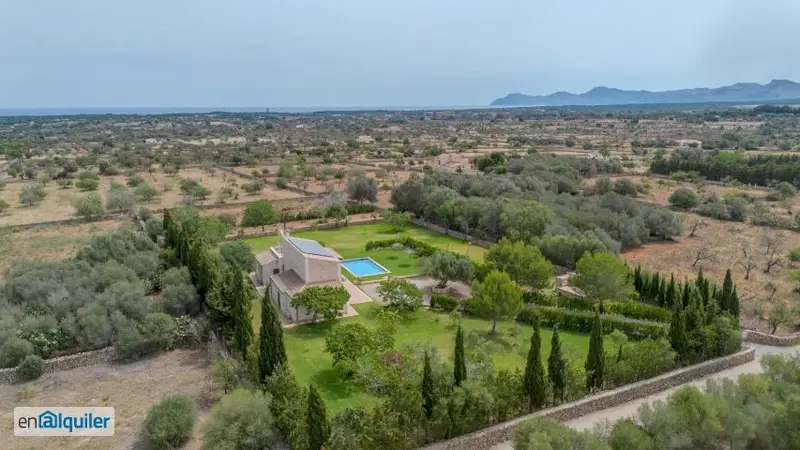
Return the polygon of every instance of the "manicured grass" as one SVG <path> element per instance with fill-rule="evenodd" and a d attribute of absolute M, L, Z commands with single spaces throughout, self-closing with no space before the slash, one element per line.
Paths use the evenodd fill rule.
<path fill-rule="evenodd" d="M 418 262 L 416 257 L 402 250 L 383 249 L 379 250 L 365 251 L 364 246 L 368 241 L 388 239 L 396 237 L 410 237 L 443 249 L 466 255 L 478 262 L 482 262 L 486 252 L 483 248 L 437 233 L 411 225 L 398 232 L 392 232 L 388 225 L 381 223 L 358 225 L 329 230 L 297 232 L 291 235 L 296 237 L 316 240 L 325 246 L 333 248 L 345 259 L 349 259 L 368 256 L 389 270 L 393 276 L 403 276 L 418 273 Z M 246 243 L 257 253 L 276 245 L 280 241 L 277 235 L 245 239 Z M 352 275 L 344 269 L 343 274 L 352 280 Z"/>
<path fill-rule="evenodd" d="M 324 336 L 331 324 L 320 323 L 300 326 L 285 330 L 284 337 L 290 364 L 300 383 L 314 383 L 326 401 L 329 411 L 334 414 L 348 407 L 375 405 L 379 399 L 363 390 L 360 386 L 345 379 L 341 373 L 333 367 L 330 355 L 324 351 Z M 488 335 L 492 324 L 483 320 L 472 318 L 461 318 L 465 329 L 475 332 L 475 339 L 487 341 L 496 369 L 524 369 L 532 331 L 532 327 L 512 321 L 498 323 L 498 333 L 494 336 Z M 443 358 L 452 361 L 456 329 L 450 316 L 423 310 L 403 315 L 396 328 L 395 347 L 400 348 L 405 344 L 416 343 L 429 343 L 438 349 Z M 581 361 L 585 358 L 588 351 L 588 335 L 560 332 L 565 357 Z M 375 314 L 381 306 L 369 303 L 354 306 L 359 313 L 356 317 L 339 320 L 344 323 L 355 321 L 374 329 L 377 325 Z M 545 361 L 549 353 L 552 332 L 548 329 L 542 329 L 543 357 Z M 254 326 L 260 326 L 260 304 L 254 308 Z M 468 335 L 467 342 L 467 353 L 472 340 Z M 609 352 L 612 347 L 606 342 Z"/>

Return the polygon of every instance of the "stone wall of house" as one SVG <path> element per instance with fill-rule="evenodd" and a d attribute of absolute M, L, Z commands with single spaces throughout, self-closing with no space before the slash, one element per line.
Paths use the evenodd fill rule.
<path fill-rule="evenodd" d="M 787 347 L 792 346 L 800 345 L 800 333 L 796 333 L 784 336 L 779 336 L 760 332 L 753 330 L 743 330 L 744 338 L 745 341 L 763 345 Z"/>
<path fill-rule="evenodd" d="M 544 410 L 509 421 L 463 436 L 424 447 L 423 450 L 488 450 L 494 445 L 510 440 L 516 428 L 527 420 L 543 417 L 563 421 L 567 421 L 606 409 L 618 406 L 633 400 L 645 397 L 674 387 L 754 360 L 756 351 L 751 348 L 734 354 L 670 372 L 660 376 L 589 396 L 575 402 Z"/>
<path fill-rule="evenodd" d="M 115 359 L 117 354 L 115 347 L 108 347 L 100 350 L 91 351 L 45 360 L 45 373 L 51 373 L 56 372 L 103 363 L 109 362 Z M 0 369 L 0 384 L 10 384 L 16 382 L 15 368 L 8 368 L 4 369 Z"/>

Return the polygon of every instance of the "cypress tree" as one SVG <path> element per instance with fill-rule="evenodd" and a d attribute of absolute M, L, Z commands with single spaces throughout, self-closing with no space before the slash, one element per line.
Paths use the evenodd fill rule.
<path fill-rule="evenodd" d="M 169 208 L 164 210 L 162 225 L 164 232 L 164 242 L 167 247 L 173 247 L 175 243 L 174 240 L 174 227 Z"/>
<path fill-rule="evenodd" d="M 523 378 L 523 391 L 528 401 L 528 407 L 531 412 L 544 406 L 546 398 L 546 391 L 544 367 L 541 358 L 541 339 L 538 319 L 534 321 L 534 330 L 531 339 L 531 346 L 528 353 L 527 362 Z"/>
<path fill-rule="evenodd" d="M 454 382 L 456 386 L 461 386 L 462 382 L 466 380 L 467 374 L 464 349 L 463 332 L 461 324 L 459 324 L 456 336 L 454 371 Z"/>
<path fill-rule="evenodd" d="M 309 388 L 307 414 L 307 437 L 310 450 L 320 450 L 324 448 L 330 436 L 330 424 L 328 419 L 325 405 L 313 383 Z"/>
<path fill-rule="evenodd" d="M 245 361 L 248 356 L 248 350 L 252 342 L 253 336 L 253 329 L 250 316 L 250 300 L 245 289 L 243 277 L 237 268 L 231 266 L 230 270 L 229 281 L 231 285 L 230 289 L 232 312 L 233 347 Z"/>
<path fill-rule="evenodd" d="M 695 282 L 700 292 L 704 306 L 707 307 L 711 295 L 709 287 L 710 282 L 704 278 L 702 268 L 698 271 L 698 276 Z"/>
<path fill-rule="evenodd" d="M 732 308 L 733 310 L 733 302 L 732 298 L 733 294 L 733 283 L 730 268 L 726 272 L 723 284 L 720 302 L 720 306 L 722 310 L 727 311 L 733 313 Z"/>
<path fill-rule="evenodd" d="M 433 414 L 436 402 L 433 378 L 429 355 L 426 350 L 424 357 L 424 364 L 422 386 L 422 395 L 424 402 L 424 412 L 426 419 L 430 420 Z"/>
<path fill-rule="evenodd" d="M 661 290 L 660 279 L 660 275 L 656 272 L 652 274 L 651 282 L 649 288 L 649 298 L 653 301 L 657 301 Z"/>
<path fill-rule="evenodd" d="M 670 325 L 670 342 L 672 347 L 677 353 L 679 360 L 683 361 L 686 351 L 687 340 L 685 319 L 683 313 L 682 302 L 676 302 L 673 310 L 672 319 Z"/>
<path fill-rule="evenodd" d="M 548 358 L 548 373 L 549 381 L 552 387 L 553 397 L 555 403 L 560 403 L 564 398 L 564 394 L 566 386 L 566 362 L 562 356 L 560 340 L 557 325 L 553 330 L 550 354 Z"/>
<path fill-rule="evenodd" d="M 710 325 L 713 321 L 721 312 L 717 301 L 712 296 L 709 300 L 705 313 L 705 317 L 706 325 Z"/>
<path fill-rule="evenodd" d="M 730 308 L 730 312 L 738 324 L 740 312 L 740 305 L 738 297 L 737 287 L 734 284 L 732 295 L 731 293 Z"/>
<path fill-rule="evenodd" d="M 636 292 L 640 294 L 641 296 L 643 285 L 643 283 L 641 271 L 641 266 L 637 265 L 635 270 L 634 273 L 634 285 Z"/>
<path fill-rule="evenodd" d="M 682 304 L 682 308 L 688 308 L 689 305 L 691 292 L 693 291 L 692 285 L 686 280 L 685 279 L 684 285 L 684 289 L 682 293 L 682 297 L 681 302 Z M 673 306 L 675 305 L 670 305 Z"/>
<path fill-rule="evenodd" d="M 268 286 L 262 303 L 261 320 L 261 325 L 259 333 L 259 378 L 263 384 L 275 371 L 280 366 L 285 366 L 287 361 L 287 357 L 283 339 L 283 332 L 280 318 L 276 309 L 271 300 L 270 288 Z"/>
<path fill-rule="evenodd" d="M 603 339 L 602 324 L 599 312 L 596 311 L 590 337 L 589 350 L 585 364 L 586 377 L 586 385 L 588 390 L 597 389 L 601 389 L 603 385 L 604 371 L 604 356 Z"/>
<path fill-rule="evenodd" d="M 671 278 L 666 290 L 666 296 L 664 304 L 667 307 L 672 307 L 672 306 L 676 300 L 678 295 L 676 283 L 673 274 L 671 274 Z"/>

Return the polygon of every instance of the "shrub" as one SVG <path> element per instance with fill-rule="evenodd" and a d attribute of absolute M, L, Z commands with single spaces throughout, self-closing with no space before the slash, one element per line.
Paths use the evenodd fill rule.
<path fill-rule="evenodd" d="M 132 325 L 118 330 L 114 338 L 113 343 L 117 351 L 118 357 L 122 360 L 135 360 L 142 356 L 157 350 L 154 346 L 150 345 L 135 326 Z"/>
<path fill-rule="evenodd" d="M 548 306 L 553 307 L 558 306 L 557 298 L 553 296 L 543 293 L 537 290 L 533 291 L 524 292 L 522 299 L 524 304 L 533 304 L 543 306 Z"/>
<path fill-rule="evenodd" d="M 181 447 L 189 438 L 197 416 L 197 408 L 194 400 L 184 395 L 173 395 L 166 398 L 149 409 L 143 428 L 143 432 L 150 446 L 158 450 L 167 450 Z"/>
<path fill-rule="evenodd" d="M 563 330 L 590 334 L 595 314 L 589 311 L 575 311 L 564 309 L 529 305 L 525 305 L 516 320 L 531 325 L 537 316 L 542 326 L 550 328 L 556 325 Z M 642 339 L 647 338 L 658 339 L 666 336 L 668 329 L 666 325 L 658 323 L 638 321 L 619 316 L 602 315 L 603 333 L 609 333 L 616 329 L 624 333 L 633 339 Z"/>
<path fill-rule="evenodd" d="M 190 284 L 171 284 L 163 286 L 162 294 L 164 302 L 163 305 L 165 311 L 171 315 L 178 316 L 186 314 L 193 315 L 200 311 L 200 305 L 199 296 L 194 286 Z"/>
<path fill-rule="evenodd" d="M 604 312 L 608 314 L 617 315 L 635 319 L 646 320 L 660 322 L 670 322 L 673 313 L 667 309 L 631 300 L 622 302 L 611 302 L 604 304 Z"/>
<path fill-rule="evenodd" d="M 22 360 L 16 368 L 15 374 L 18 381 L 29 381 L 37 379 L 44 373 L 45 367 L 44 359 L 36 355 L 28 355 Z"/>
<path fill-rule="evenodd" d="M 688 209 L 696 206 L 697 202 L 697 198 L 696 194 L 692 191 L 688 189 L 684 188 L 680 188 L 671 194 L 669 198 L 669 202 L 670 204 L 681 208 Z"/>
<path fill-rule="evenodd" d="M 345 206 L 349 215 L 371 213 L 377 210 L 376 206 L 372 204 L 347 203 Z"/>
<path fill-rule="evenodd" d="M 613 190 L 618 194 L 632 197 L 636 197 L 638 195 L 638 191 L 637 184 L 631 180 L 627 179 L 618 179 L 614 184 Z"/>
<path fill-rule="evenodd" d="M 203 426 L 204 450 L 256 450 L 277 448 L 279 437 L 274 430 L 274 419 L 270 408 L 271 395 L 260 390 L 251 391 L 243 389 L 239 389 L 222 398 L 211 410 L 210 416 Z"/>
<path fill-rule="evenodd" d="M 26 357 L 34 353 L 34 347 L 29 341 L 16 337 L 10 337 L 0 348 L 0 367 L 6 368 L 9 367 L 15 367 Z"/>
<path fill-rule="evenodd" d="M 172 342 L 176 325 L 174 320 L 170 315 L 163 313 L 151 313 L 144 317 L 142 324 L 142 333 L 146 340 L 150 342 L 155 347 L 166 350 L 172 347 Z"/>
<path fill-rule="evenodd" d="M 430 309 L 435 311 L 446 312 L 450 312 L 457 308 L 460 304 L 460 301 L 456 298 L 445 295 L 433 295 L 430 300 Z"/>

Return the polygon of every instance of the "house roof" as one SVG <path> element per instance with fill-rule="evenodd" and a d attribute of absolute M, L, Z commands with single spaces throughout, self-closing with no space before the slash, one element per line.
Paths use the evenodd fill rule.
<path fill-rule="evenodd" d="M 278 274 L 273 275 L 269 278 L 277 285 L 278 289 L 291 296 L 310 286 L 333 286 L 340 285 L 343 283 L 338 280 L 328 281 L 316 283 L 306 283 L 293 269 L 289 269 Z"/>
<path fill-rule="evenodd" d="M 256 261 L 262 266 L 270 263 L 276 260 L 275 256 L 272 251 L 268 250 L 267 251 L 261 252 L 255 255 Z"/>
<path fill-rule="evenodd" d="M 287 240 L 289 242 L 296 248 L 305 255 L 310 255 L 328 258 L 337 258 L 333 254 L 316 241 L 314 240 L 292 237 L 288 237 Z"/>

